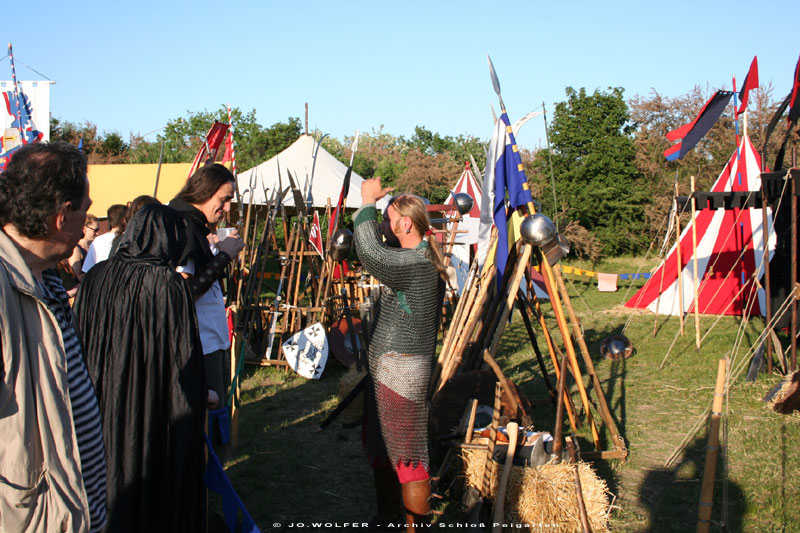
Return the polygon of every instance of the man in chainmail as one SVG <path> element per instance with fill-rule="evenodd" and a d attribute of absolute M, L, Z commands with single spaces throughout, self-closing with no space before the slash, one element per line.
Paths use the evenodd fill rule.
<path fill-rule="evenodd" d="M 430 487 L 428 444 L 428 408 L 426 398 L 435 352 L 442 299 L 444 294 L 444 259 L 429 228 L 429 219 L 424 204 L 417 196 L 406 194 L 393 198 L 387 209 L 389 232 L 399 240 L 400 248 L 389 247 L 382 242 L 375 203 L 392 189 L 381 187 L 380 178 L 364 181 L 361 191 L 363 204 L 354 216 L 354 240 L 359 258 L 367 271 L 385 286 L 376 307 L 369 348 L 369 377 L 364 438 L 365 449 L 373 470 L 378 502 L 378 523 L 394 519 L 404 506 L 406 527 L 410 531 L 417 525 L 428 522 Z"/>

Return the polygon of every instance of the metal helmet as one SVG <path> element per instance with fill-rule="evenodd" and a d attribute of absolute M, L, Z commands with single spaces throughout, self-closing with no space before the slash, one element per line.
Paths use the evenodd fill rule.
<path fill-rule="evenodd" d="M 338 261 L 344 260 L 348 257 L 352 246 L 353 238 L 353 234 L 348 228 L 340 228 L 332 235 L 331 252 L 331 256 L 333 260 Z"/>
<path fill-rule="evenodd" d="M 548 262 L 551 266 L 556 264 L 560 260 L 568 255 L 570 251 L 570 246 L 568 241 L 562 234 L 558 233 L 552 240 L 541 246 L 542 251 L 546 257 Z"/>
<path fill-rule="evenodd" d="M 600 349 L 601 353 L 605 358 L 613 360 L 626 359 L 632 355 L 634 350 L 633 346 L 630 340 L 623 335 L 611 335 L 602 341 Z"/>
<path fill-rule="evenodd" d="M 462 216 L 465 215 L 471 211 L 474 205 L 474 200 L 470 195 L 466 193 L 461 192 L 453 194 L 454 203 L 458 211 Z"/>
<path fill-rule="evenodd" d="M 536 214 L 526 217 L 521 224 L 520 229 L 522 238 L 529 244 L 540 247 L 550 242 L 556 237 L 557 231 L 552 221 L 544 215 L 537 213 Z"/>

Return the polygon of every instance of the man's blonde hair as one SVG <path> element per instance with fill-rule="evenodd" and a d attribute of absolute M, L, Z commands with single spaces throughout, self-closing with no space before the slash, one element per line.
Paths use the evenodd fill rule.
<path fill-rule="evenodd" d="M 419 197 L 410 193 L 405 193 L 400 195 L 393 197 L 389 203 L 399 215 L 409 217 L 415 230 L 419 232 L 428 243 L 428 247 L 430 251 L 429 257 L 442 279 L 447 281 L 448 277 L 444 256 L 437 242 L 434 234 L 426 235 L 430 229 L 430 219 L 425 205 Z"/>

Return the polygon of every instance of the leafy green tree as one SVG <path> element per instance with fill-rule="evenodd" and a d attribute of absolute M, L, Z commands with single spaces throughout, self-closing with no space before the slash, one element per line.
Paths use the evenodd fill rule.
<path fill-rule="evenodd" d="M 188 112 L 188 116 L 170 120 L 154 142 L 148 142 L 138 137 L 132 138 L 129 161 L 137 163 L 157 163 L 163 141 L 164 147 L 163 162 L 192 162 L 208 131 L 215 121 L 228 122 L 227 106 L 221 106 L 217 111 Z M 267 128 L 262 127 L 256 120 L 255 109 L 245 113 L 234 107 L 231 112 L 231 117 L 234 128 L 234 136 L 237 170 L 246 170 L 272 157 L 293 143 L 301 133 L 300 119 L 290 117 L 286 123 L 277 123 Z"/>
<path fill-rule="evenodd" d="M 566 227 L 570 221 L 574 221 L 594 234 L 602 245 L 604 253 L 613 255 L 638 251 L 646 244 L 645 219 L 646 189 L 642 187 L 642 176 L 635 164 L 635 150 L 632 135 L 635 126 L 630 120 L 630 113 L 624 100 L 622 88 L 609 88 L 608 92 L 595 90 L 593 94 L 587 94 L 584 88 L 577 90 L 567 86 L 566 91 L 567 100 L 557 104 L 549 131 L 556 188 L 561 227 Z M 540 181 L 549 175 L 547 150 L 540 150 L 535 157 L 536 174 Z M 545 212 L 553 212 L 551 195 L 541 194 Z M 539 190 L 545 191 L 550 187 L 539 182 Z"/>

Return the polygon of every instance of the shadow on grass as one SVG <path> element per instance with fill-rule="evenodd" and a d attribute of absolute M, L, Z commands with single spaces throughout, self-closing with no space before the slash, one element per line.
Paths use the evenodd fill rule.
<path fill-rule="evenodd" d="M 639 490 L 639 501 L 647 510 L 649 515 L 648 526 L 641 531 L 689 531 L 695 529 L 698 523 L 698 513 L 704 465 L 706 461 L 706 437 L 698 437 L 691 442 L 685 450 L 681 461 L 668 469 L 650 469 L 645 472 Z M 724 483 L 724 458 L 721 452 L 718 457 L 712 504 L 711 529 L 734 532 L 743 531 L 743 521 L 747 503 L 744 493 L 739 485 L 732 482 Z M 684 510 L 695 510 L 690 514 Z"/>
<path fill-rule="evenodd" d="M 365 523 L 374 513 L 374 495 L 371 475 L 361 446 L 360 429 L 344 427 L 345 417 L 341 416 L 324 431 L 317 432 L 318 425 L 335 406 L 339 380 L 345 370 L 331 360 L 321 380 L 307 380 L 272 369 L 246 367 L 246 393 L 239 412 L 239 442 L 237 448 L 227 453 L 226 472 L 237 492 L 261 531 L 282 531 L 292 527 L 301 527 L 308 531 L 328 531 L 336 528 L 335 524 Z"/>

